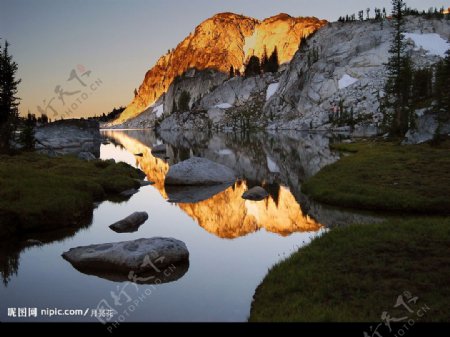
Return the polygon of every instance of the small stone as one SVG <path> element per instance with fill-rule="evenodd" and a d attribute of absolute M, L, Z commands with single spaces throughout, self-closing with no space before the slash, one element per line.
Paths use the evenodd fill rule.
<path fill-rule="evenodd" d="M 269 196 L 268 192 L 263 188 L 259 186 L 256 186 L 246 191 L 242 196 L 243 199 L 255 201 L 259 201 L 263 200 Z"/>
<path fill-rule="evenodd" d="M 129 216 L 109 226 L 112 230 L 118 233 L 129 233 L 136 232 L 142 224 L 146 222 L 148 219 L 148 214 L 145 212 L 135 212 Z"/>

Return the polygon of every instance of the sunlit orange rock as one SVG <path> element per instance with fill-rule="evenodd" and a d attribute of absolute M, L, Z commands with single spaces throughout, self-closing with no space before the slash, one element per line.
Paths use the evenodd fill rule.
<path fill-rule="evenodd" d="M 311 17 L 303 17 L 295 18 L 283 13 L 261 21 L 251 18 L 231 13 L 222 13 L 209 18 L 201 24 L 173 50 L 160 58 L 154 67 L 147 72 L 143 82 L 138 90 L 138 94 L 113 124 L 119 124 L 138 115 L 157 100 L 162 94 L 166 92 L 175 78 L 192 68 L 202 70 L 210 68 L 227 73 L 232 65 L 236 69 L 242 69 L 245 62 L 252 55 L 262 56 L 265 48 L 269 56 L 276 46 L 278 50 L 280 63 L 289 62 L 299 47 L 300 41 L 303 36 L 307 36 L 326 24 L 326 21 Z"/>

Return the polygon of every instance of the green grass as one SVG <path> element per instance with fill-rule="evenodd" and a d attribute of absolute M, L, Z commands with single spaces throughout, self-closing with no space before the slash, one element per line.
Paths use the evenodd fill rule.
<path fill-rule="evenodd" d="M 318 201 L 337 206 L 360 209 L 409 212 L 450 214 L 450 142 L 448 141 L 438 148 L 426 144 L 420 145 L 403 146 L 393 143 L 373 141 L 353 144 L 344 144 L 334 145 L 335 149 L 349 153 L 337 162 L 323 169 L 303 185 L 302 191 Z"/>
<path fill-rule="evenodd" d="M 66 226 L 75 225 L 92 214 L 94 201 L 103 200 L 108 196 L 132 188 L 138 187 L 139 183 L 136 179 L 141 178 L 139 171 L 123 163 L 116 164 L 110 161 L 103 161 L 99 160 L 88 162 L 69 156 L 54 158 L 32 153 L 13 156 L 0 156 L 0 235 L 7 235 L 60 228 Z"/>
<path fill-rule="evenodd" d="M 295 321 L 316 322 L 339 321 L 380 321 L 381 314 L 386 311 L 393 317 L 408 317 L 418 320 L 416 314 L 409 314 L 403 307 L 393 308 L 398 296 L 407 291 L 419 298 L 416 304 L 409 304 L 415 312 L 426 304 L 430 309 L 420 321 L 448 321 L 450 302 L 450 255 L 450 217 L 445 218 L 419 218 L 411 220 L 393 221 L 372 225 L 357 225 L 335 229 L 315 240 L 308 246 L 303 248 L 285 261 L 273 267 L 256 291 L 249 321 Z"/>

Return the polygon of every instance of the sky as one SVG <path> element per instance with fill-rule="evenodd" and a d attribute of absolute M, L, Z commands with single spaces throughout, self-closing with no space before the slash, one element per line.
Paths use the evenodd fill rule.
<path fill-rule="evenodd" d="M 232 12 L 261 19 L 283 12 L 295 16 L 314 16 L 334 22 L 341 15 L 355 13 L 364 8 L 385 7 L 390 10 L 390 0 L 168 0 L 0 0 L 0 38 L 8 40 L 11 53 L 19 66 L 18 77 L 22 79 L 19 89 L 19 96 L 22 100 L 19 109 L 22 115 L 29 111 L 38 115 L 44 110 L 50 118 L 64 115 L 73 117 L 90 116 L 109 112 L 115 107 L 128 104 L 134 96 L 133 91 L 141 84 L 145 74 L 167 50 L 175 47 L 202 21 L 220 12 Z M 450 7 L 450 1 L 436 0 L 410 0 L 406 2 L 411 8 L 426 9 L 433 7 Z"/>

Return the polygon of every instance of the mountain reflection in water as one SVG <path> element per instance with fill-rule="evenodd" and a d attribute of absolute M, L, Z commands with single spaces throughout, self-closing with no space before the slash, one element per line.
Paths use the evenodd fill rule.
<path fill-rule="evenodd" d="M 105 131 L 103 134 L 116 144 L 124 147 L 128 152 L 143 155 L 135 157 L 136 163 L 147 175 L 148 180 L 153 181 L 157 190 L 167 200 L 172 199 L 170 189 L 166 189 L 164 185 L 165 176 L 170 166 L 193 155 L 202 156 L 233 168 L 243 179 L 229 187 L 225 185 L 222 191 L 215 191 L 204 200 L 198 202 L 176 203 L 181 209 L 207 231 L 221 238 L 234 239 L 262 229 L 284 236 L 297 232 L 307 232 L 318 231 L 322 226 L 304 212 L 289 188 L 279 184 L 280 170 L 277 164 L 268 156 L 264 155 L 264 167 L 256 167 L 255 155 L 253 158 L 237 154 L 234 150 L 220 145 L 221 141 L 227 141 L 219 135 L 210 139 L 207 146 L 203 139 L 201 144 L 188 143 L 187 147 L 179 146 L 167 143 L 167 160 L 154 156 L 151 152 L 151 148 L 157 144 L 158 140 L 154 134 L 150 133 L 127 131 Z M 271 195 L 263 201 L 257 202 L 242 199 L 242 195 L 248 188 L 258 184 L 262 185 Z M 238 159 L 231 159 L 232 165 L 223 157 L 228 157 L 240 155 Z M 208 152 L 213 154 L 212 158 L 208 156 Z M 246 170 L 254 172 L 247 174 Z"/>

